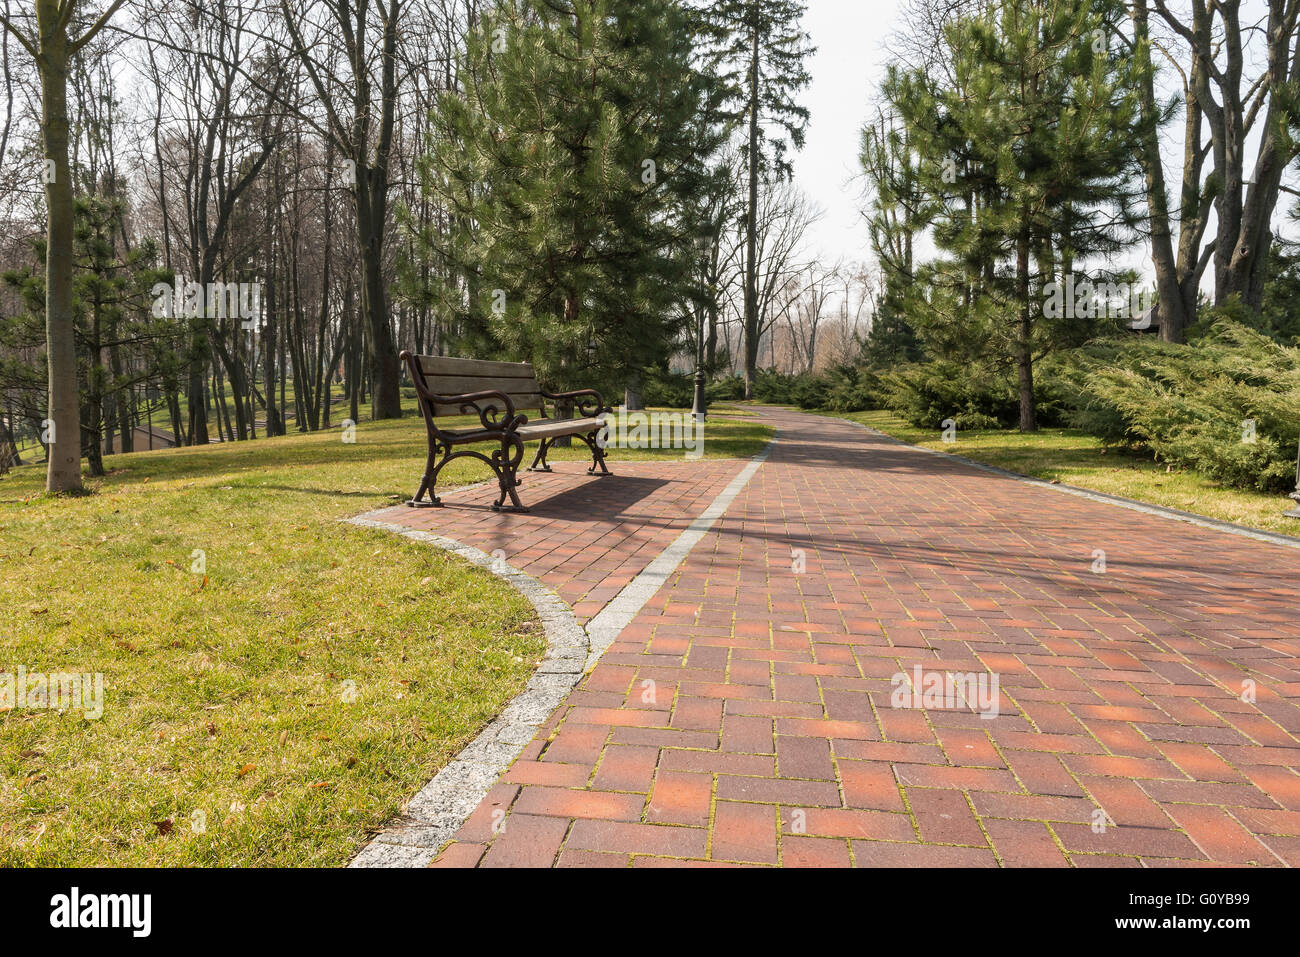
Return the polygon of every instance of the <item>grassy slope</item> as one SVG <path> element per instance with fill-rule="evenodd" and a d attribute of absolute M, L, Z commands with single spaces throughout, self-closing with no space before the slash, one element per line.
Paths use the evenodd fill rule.
<path fill-rule="evenodd" d="M 955 443 L 945 444 L 936 431 L 917 429 L 892 413 L 877 411 L 845 414 L 839 416 L 857 421 L 913 444 L 952 453 L 1030 476 L 1169 507 L 1264 530 L 1300 536 L 1300 521 L 1281 515 L 1293 503 L 1285 497 L 1225 487 L 1195 472 L 1172 469 L 1146 458 L 1106 450 L 1098 438 L 1078 430 L 1046 429 L 1034 434 L 995 430 L 959 432 Z"/>
<path fill-rule="evenodd" d="M 410 496 L 424 464 L 424 433 L 419 420 L 358 425 L 355 444 L 344 444 L 337 430 L 247 443 L 109 457 L 112 475 L 91 482 L 95 495 L 55 500 L 40 494 L 43 465 L 28 465 L 0 479 L 0 672 L 103 672 L 106 686 L 103 718 L 35 709 L 0 712 L 0 865 L 338 864 L 346 858 L 523 686 L 546 645 L 530 606 L 504 583 L 440 552 L 385 533 L 338 524 L 339 519 Z M 705 435 L 708 456 L 750 455 L 762 447 L 771 429 L 715 416 Z M 485 478 L 483 465 L 461 461 L 446 469 L 441 487 Z M 682 453 L 611 451 L 611 461 Z M 195 549 L 205 552 L 206 576 L 191 571 Z M 576 449 L 552 453 L 553 460 L 585 457 Z"/>

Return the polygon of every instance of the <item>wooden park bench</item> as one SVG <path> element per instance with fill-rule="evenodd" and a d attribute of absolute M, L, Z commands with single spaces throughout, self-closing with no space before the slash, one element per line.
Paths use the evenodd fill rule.
<path fill-rule="evenodd" d="M 469 455 L 486 463 L 497 476 L 500 492 L 492 510 L 528 512 L 517 495 L 517 472 L 523 458 L 525 441 L 540 440 L 540 446 L 528 471 L 552 471 L 546 461 L 548 451 L 557 438 L 576 435 L 590 447 L 593 460 L 588 475 L 610 476 L 597 436 L 605 426 L 603 414 L 613 411 L 594 388 L 552 394 L 539 386 L 532 364 L 416 355 L 403 350 L 401 357 L 407 364 L 418 395 L 428 434 L 428 459 L 419 489 L 408 505 L 420 507 L 439 507 L 443 504 L 433 491 L 438 473 L 451 460 Z M 576 416 L 565 420 L 547 416 L 546 402 L 575 400 Z M 478 425 L 457 429 L 441 428 L 437 419 L 461 415 L 477 415 Z M 489 454 L 457 447 L 486 442 L 500 446 Z M 532 420 L 525 413 L 537 412 Z"/>

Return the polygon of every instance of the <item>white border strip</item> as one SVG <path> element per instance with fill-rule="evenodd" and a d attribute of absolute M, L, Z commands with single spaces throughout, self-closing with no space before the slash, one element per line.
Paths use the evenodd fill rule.
<path fill-rule="evenodd" d="M 1101 503 L 1114 505 L 1152 516 L 1173 520 L 1281 546 L 1300 549 L 1300 538 L 1251 528 L 1169 507 L 1145 503 L 1120 496 L 1095 491 L 1059 482 L 1054 483 L 984 463 L 959 455 L 911 443 L 860 422 L 834 415 L 825 416 L 842 421 L 897 444 L 919 451 L 943 457 L 971 467 L 1026 483 Z"/>
<path fill-rule="evenodd" d="M 687 528 L 594 617 L 588 623 L 586 629 L 591 642 L 586 668 L 590 670 L 597 660 L 685 559 L 688 554 L 724 513 L 768 457 L 779 440 L 780 433 L 778 429 L 770 441 Z"/>
<path fill-rule="evenodd" d="M 581 678 L 590 640 L 567 604 L 539 581 L 480 550 L 434 534 L 360 516 L 345 520 L 351 524 L 393 532 L 434 546 L 484 568 L 511 584 L 531 603 L 541 619 L 548 641 L 548 653 L 525 687 L 483 731 L 410 800 L 405 813 L 369 843 L 349 862 L 349 867 L 426 867 L 452 837 Z"/>

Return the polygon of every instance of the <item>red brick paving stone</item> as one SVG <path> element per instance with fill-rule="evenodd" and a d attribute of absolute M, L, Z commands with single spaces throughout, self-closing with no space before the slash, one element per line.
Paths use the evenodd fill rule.
<path fill-rule="evenodd" d="M 860 867 L 953 868 L 980 867 L 997 867 L 997 862 L 991 849 L 920 844 L 888 843 L 877 841 L 854 840 L 851 845 L 856 865 Z"/>
<path fill-rule="evenodd" d="M 1194 781 L 1138 780 L 1138 784 L 1152 799 L 1162 803 L 1184 803 L 1213 804 L 1235 807 L 1251 807 L 1263 809 L 1275 809 L 1279 804 L 1266 793 L 1251 785 L 1223 784 Z"/>
<path fill-rule="evenodd" d="M 572 725 L 563 725 L 553 739 L 547 745 L 541 756 L 541 760 L 559 762 L 567 764 L 594 765 L 598 759 L 609 733 L 608 729 L 596 726 Z"/>
<path fill-rule="evenodd" d="M 787 808 L 782 811 L 783 833 L 878 840 L 909 841 L 916 840 L 911 820 L 906 814 L 875 811 L 820 808 Z"/>
<path fill-rule="evenodd" d="M 692 730 L 714 730 L 721 726 L 723 711 L 723 702 L 715 699 L 679 697 L 674 707 L 670 724 L 672 728 Z"/>
<path fill-rule="evenodd" d="M 1255 834 L 1300 836 L 1300 812 L 1233 807 L 1228 809 L 1236 818 Z"/>
<path fill-rule="evenodd" d="M 922 841 L 929 843 L 986 846 L 987 842 L 972 811 L 967 803 L 966 796 L 962 791 L 919 788 L 907 788 L 906 797 L 919 827 Z"/>
<path fill-rule="evenodd" d="M 478 866 L 487 867 L 547 867 L 552 865 L 568 830 L 570 822 L 566 819 L 551 817 L 535 817 L 515 812 L 509 815 L 502 830 L 495 838 Z"/>
<path fill-rule="evenodd" d="M 1107 822 L 1123 826 L 1169 828 L 1174 826 L 1162 806 L 1151 798 L 1135 781 L 1116 778 L 1084 778 L 1082 782 L 1094 800 L 1106 814 Z"/>
<path fill-rule="evenodd" d="M 632 791 L 647 793 L 651 786 L 660 752 L 658 748 L 635 746 L 610 746 L 605 749 L 592 784 L 593 788 L 606 791 Z"/>
<path fill-rule="evenodd" d="M 994 848 L 1005 866 L 1048 867 L 1069 867 L 1069 861 L 1053 839 L 1047 825 L 1037 821 L 1023 821 L 991 819 L 984 822 Z"/>
<path fill-rule="evenodd" d="M 673 858 L 642 855 L 633 855 L 631 865 L 635 868 L 693 868 L 716 869 L 749 868 L 762 866 L 736 862 Z"/>
<path fill-rule="evenodd" d="M 764 717 L 729 714 L 723 719 L 722 728 L 721 747 L 722 751 L 769 754 L 774 753 L 772 719 Z"/>
<path fill-rule="evenodd" d="M 735 844 L 767 859 L 767 837 L 737 823 L 782 809 L 781 859 L 792 866 L 850 850 L 858 866 L 990 865 L 992 850 L 933 843 L 946 826 L 974 839 L 955 799 L 965 790 L 1007 865 L 1059 862 L 1046 842 L 1054 832 L 1079 867 L 1235 863 L 1255 840 L 1293 864 L 1300 837 L 1300 669 L 1291 639 L 1300 638 L 1300 552 L 1148 516 L 1023 483 L 914 450 L 837 420 L 763 409 L 759 414 L 784 429 L 782 443 L 582 683 L 506 775 L 524 809 L 628 816 L 632 804 L 601 805 L 615 792 L 644 801 L 642 821 L 509 814 L 505 832 L 492 838 L 481 866 L 567 856 L 564 863 L 594 865 L 632 855 L 633 866 L 704 865 L 713 787 Z M 529 515 L 500 515 L 482 508 L 492 489 L 449 493 L 445 510 L 389 510 L 374 517 L 432 530 L 488 551 L 502 547 L 512 565 L 538 577 L 585 616 L 594 614 L 688 525 L 744 465 L 736 461 L 616 463 L 617 479 L 589 480 L 575 461 L 528 481 Z M 914 666 L 1000 674 L 1000 717 L 987 721 L 967 710 L 925 711 L 890 708 L 890 677 Z M 1117 557 L 1108 576 L 1089 576 L 1080 566 L 1096 541 Z M 1094 835 L 1088 811 L 1094 798 L 1117 823 Z M 471 863 L 477 842 L 452 845 L 444 861 Z M 1240 701 L 1237 687 L 1246 675 L 1258 683 L 1258 703 Z M 917 830 L 901 805 L 900 781 L 917 801 Z M 790 547 L 807 549 L 808 570 L 792 575 Z M 656 681 L 661 697 L 648 705 L 639 691 L 647 678 Z M 1170 554 L 1180 555 L 1176 579 L 1163 569 Z M 802 833 L 790 829 L 793 811 L 803 814 Z M 661 749 L 652 778 L 648 754 Z"/>
<path fill-rule="evenodd" d="M 1020 790 L 1011 774 L 1006 771 L 977 768 L 947 767 L 928 765 L 896 765 L 895 770 L 901 783 L 909 787 L 944 788 L 998 791 L 1016 791 Z"/>
<path fill-rule="evenodd" d="M 1082 869 L 1105 868 L 1143 868 L 1143 863 L 1138 857 L 1096 854 L 1074 853 L 1069 855 L 1069 860 L 1074 867 Z"/>
<path fill-rule="evenodd" d="M 1244 783 L 1245 777 L 1205 745 L 1168 742 L 1158 742 L 1157 746 L 1164 756 L 1180 768 L 1184 773 L 1198 781 Z"/>
<path fill-rule="evenodd" d="M 491 841 L 520 790 L 518 785 L 500 781 L 489 792 L 465 821 L 455 835 L 455 841 L 473 844 L 485 844 Z"/>
<path fill-rule="evenodd" d="M 645 800 L 642 795 L 574 789 L 549 788 L 538 786 L 526 786 L 522 790 L 512 810 L 516 813 L 567 818 L 592 818 L 606 820 L 639 821 Z"/>
<path fill-rule="evenodd" d="M 589 868 L 627 868 L 630 863 L 630 855 L 572 849 L 566 848 L 561 853 L 556 863 L 556 867 Z"/>
<path fill-rule="evenodd" d="M 706 846 L 707 829 L 699 828 L 589 820 L 574 821 L 566 846 L 574 849 L 689 858 L 703 858 Z"/>
<path fill-rule="evenodd" d="M 777 808 L 770 805 L 736 803 L 720 800 L 716 803 L 711 842 L 711 859 L 719 860 L 772 864 L 777 863 L 777 835 L 778 823 Z"/>
<path fill-rule="evenodd" d="M 985 733 L 980 730 L 945 728 L 935 732 L 950 762 L 955 765 L 997 768 L 1005 768 L 1005 763 Z"/>
<path fill-rule="evenodd" d="M 999 818 L 1021 820 L 1092 823 L 1097 806 L 1087 799 L 1079 798 L 987 792 L 973 792 L 971 796 L 976 811 L 982 819 Z"/>
<path fill-rule="evenodd" d="M 1281 860 L 1291 867 L 1300 867 L 1300 838 L 1271 835 L 1265 835 L 1259 839 Z"/>
<path fill-rule="evenodd" d="M 1110 826 L 1095 832 L 1090 825 L 1055 823 L 1051 826 L 1067 851 L 1170 857 L 1186 859 L 1205 859 L 1203 855 L 1188 837 L 1180 831 L 1162 828 Z"/>
<path fill-rule="evenodd" d="M 841 805 L 839 790 L 833 782 L 793 780 L 725 775 L 718 775 L 716 792 L 719 799 L 766 803 L 805 804 L 833 807 Z"/>
<path fill-rule="evenodd" d="M 784 735 L 776 737 L 777 761 L 779 773 L 784 777 L 835 780 L 835 770 L 832 760 L 830 742 L 824 738 L 808 738 Z"/>
<path fill-rule="evenodd" d="M 520 760 L 515 763 L 506 773 L 503 780 L 518 784 L 534 784 L 561 787 L 574 787 L 586 784 L 591 770 L 587 765 Z"/>
<path fill-rule="evenodd" d="M 1162 758 L 1158 759 L 1135 758 L 1113 755 L 1067 754 L 1062 756 L 1062 763 L 1076 775 L 1091 775 L 1127 778 L 1173 780 L 1186 780 L 1186 775 L 1170 762 Z"/>
<path fill-rule="evenodd" d="M 732 774 L 755 776 L 770 776 L 774 775 L 775 757 L 768 755 L 754 755 L 727 753 L 700 749 L 666 748 L 660 752 L 659 768 L 668 770 Z"/>
<path fill-rule="evenodd" d="M 892 767 L 884 762 L 841 760 L 837 762 L 842 787 L 845 807 L 893 811 L 906 811 L 899 786 Z"/>
<path fill-rule="evenodd" d="M 848 844 L 843 840 L 792 835 L 786 835 L 781 840 L 781 863 L 783 867 L 844 868 L 852 866 Z"/>
<path fill-rule="evenodd" d="M 1300 810 L 1300 774 L 1289 768 L 1270 766 L 1244 766 L 1239 769 L 1256 787 L 1263 791 L 1285 808 L 1291 810 Z"/>
<path fill-rule="evenodd" d="M 661 768 L 658 772 L 649 803 L 644 816 L 647 823 L 677 824 L 708 827 L 713 784 L 712 775 L 665 770 Z"/>
<path fill-rule="evenodd" d="M 1209 858 L 1216 861 L 1238 864 L 1277 864 L 1264 846 L 1221 808 L 1204 806 L 1171 804 L 1165 806 L 1165 810 Z"/>
<path fill-rule="evenodd" d="M 482 844 L 473 844 L 451 843 L 428 865 L 432 868 L 451 868 L 474 867 L 478 864 L 486 849 Z"/>

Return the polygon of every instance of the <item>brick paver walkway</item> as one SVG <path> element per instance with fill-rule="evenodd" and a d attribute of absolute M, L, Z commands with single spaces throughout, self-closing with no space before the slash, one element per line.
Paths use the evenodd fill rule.
<path fill-rule="evenodd" d="M 439 495 L 449 506 L 442 509 L 399 507 L 384 510 L 370 517 L 442 535 L 504 559 L 510 565 L 543 581 L 565 601 L 584 625 L 683 531 L 746 465 L 743 461 L 711 459 L 692 462 L 618 462 L 612 477 L 587 477 L 584 462 L 556 462 L 551 473 L 523 473 L 521 496 L 530 513 L 492 512 L 490 505 L 498 493 L 495 481 L 472 488 Z"/>
<path fill-rule="evenodd" d="M 782 440 L 741 494 L 545 726 L 436 861 L 434 866 L 677 864 L 1119 866 L 1207 863 L 1300 864 L 1300 551 L 1142 514 L 1030 485 L 899 445 L 843 422 L 790 412 L 769 412 Z M 548 536 L 521 564 L 591 615 L 740 469 L 741 462 L 617 466 L 634 479 L 603 479 L 590 499 L 585 476 L 549 476 L 565 501 L 518 518 L 451 509 L 398 518 L 489 549 L 501 529 Z M 920 666 L 926 676 L 947 673 L 997 675 L 999 716 L 984 717 L 957 701 L 894 708 L 894 676 Z M 540 504 L 544 489 L 537 481 L 528 498 Z"/>

